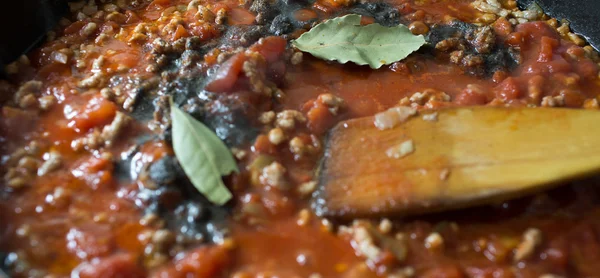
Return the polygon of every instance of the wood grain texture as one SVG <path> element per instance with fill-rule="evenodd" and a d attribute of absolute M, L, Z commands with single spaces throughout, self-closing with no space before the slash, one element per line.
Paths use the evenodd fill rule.
<path fill-rule="evenodd" d="M 433 122 L 422 120 L 423 113 L 392 129 L 382 131 L 375 128 L 372 117 L 357 119 L 340 123 L 331 131 L 319 173 L 319 188 L 314 201 L 314 206 L 318 214 L 325 216 L 354 217 L 416 214 L 470 206 L 492 201 L 498 201 L 535 192 L 564 181 L 593 174 L 600 171 L 600 111 L 541 108 L 500 108 L 481 107 L 439 110 L 438 121 Z M 409 139 L 414 141 L 415 152 L 401 159 L 390 158 L 385 153 L 387 149 Z M 450 171 L 446 179 L 441 177 L 443 171 Z"/>

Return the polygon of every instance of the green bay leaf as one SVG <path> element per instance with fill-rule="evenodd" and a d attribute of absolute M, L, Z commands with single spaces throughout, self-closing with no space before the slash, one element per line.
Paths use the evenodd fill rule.
<path fill-rule="evenodd" d="M 392 27 L 386 27 L 378 24 L 360 25 L 361 16 L 356 14 L 348 15 L 331 19 L 317 25 L 292 42 L 295 47 L 316 57 L 327 60 L 335 60 L 341 63 L 353 62 L 359 65 L 367 65 L 376 70 L 383 65 L 402 60 L 425 44 L 425 40 L 422 35 L 414 36 L 404 24 Z"/>
<path fill-rule="evenodd" d="M 187 176 L 198 191 L 202 193 L 208 200 L 218 205 L 223 205 L 232 198 L 232 194 L 225 185 L 222 180 L 222 176 L 239 171 L 236 162 L 227 146 L 217 137 L 215 133 L 199 121 L 181 110 L 175 105 L 171 103 L 172 137 L 172 143 L 175 154 Z"/>

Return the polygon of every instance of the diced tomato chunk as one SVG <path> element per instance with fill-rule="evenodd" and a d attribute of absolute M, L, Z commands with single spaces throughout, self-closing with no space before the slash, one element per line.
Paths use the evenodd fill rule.
<path fill-rule="evenodd" d="M 585 57 L 586 53 L 584 49 L 581 47 L 574 45 L 572 46 L 570 46 L 566 51 L 567 54 L 572 57 L 576 59 L 574 60 L 578 60 Z"/>
<path fill-rule="evenodd" d="M 500 99 L 505 101 L 517 99 L 520 97 L 521 93 L 519 89 L 518 85 L 514 78 L 510 77 L 509 77 L 495 87 L 494 90 L 496 97 Z"/>
<path fill-rule="evenodd" d="M 531 22 L 520 24 L 516 26 L 516 31 L 523 32 L 528 37 L 532 39 L 538 39 L 545 36 L 556 39 L 560 39 L 560 36 L 556 30 L 544 22 L 542 21 L 538 21 L 534 22 Z"/>
<path fill-rule="evenodd" d="M 277 151 L 276 146 L 271 143 L 266 135 L 259 135 L 256 139 L 256 140 L 252 148 L 254 152 L 265 154 L 273 154 Z"/>
<path fill-rule="evenodd" d="M 87 160 L 81 164 L 79 168 L 87 174 L 96 173 L 103 170 L 112 170 L 113 166 L 111 162 L 108 159 L 104 158 L 92 157 L 88 160 Z"/>
<path fill-rule="evenodd" d="M 579 108 L 582 106 L 584 102 L 586 97 L 580 92 L 576 90 L 568 89 L 565 89 L 561 90 L 560 95 L 562 95 L 564 99 L 564 103 L 566 107 Z"/>
<path fill-rule="evenodd" d="M 238 53 L 231 57 L 221 65 L 214 77 L 206 86 L 206 90 L 219 93 L 228 92 L 232 90 L 241 72 L 243 64 L 246 59 L 245 55 L 242 53 Z"/>
<path fill-rule="evenodd" d="M 91 159 L 86 160 L 73 169 L 71 172 L 74 176 L 85 181 L 91 187 L 95 189 L 102 185 L 103 186 L 111 186 L 114 182 L 112 172 L 113 174 L 114 166 L 111 161 L 107 158 L 101 157 L 100 158 L 94 157 L 89 158 Z"/>
<path fill-rule="evenodd" d="M 189 35 L 188 31 L 180 24 L 178 25 L 177 26 L 175 32 L 173 35 L 173 41 L 175 41 L 181 38 L 188 37 Z"/>
<path fill-rule="evenodd" d="M 102 126 L 111 122 L 117 111 L 117 106 L 112 102 L 100 96 L 95 96 L 89 100 L 87 104 L 80 110 L 75 112 L 76 114 L 68 124 L 68 126 L 78 132 L 84 132 L 94 127 Z"/>
<path fill-rule="evenodd" d="M 243 65 L 246 60 L 246 55 L 243 53 L 237 53 L 222 64 L 212 80 L 206 85 L 206 90 L 219 93 L 231 92 L 235 85 L 241 73 Z M 272 68 L 270 73 L 276 77 L 279 76 L 283 76 L 283 72 L 285 71 L 285 65 L 277 62 L 280 57 L 283 53 L 287 45 L 287 41 L 280 37 L 271 36 L 263 39 L 258 43 L 254 45 L 249 49 L 252 51 L 256 51 L 264 57 L 267 63 L 277 67 Z"/>
<path fill-rule="evenodd" d="M 577 62 L 575 65 L 575 69 L 579 75 L 580 75 L 585 78 L 590 79 L 596 78 L 598 75 L 598 65 L 595 63 L 589 60 L 584 60 Z"/>
<path fill-rule="evenodd" d="M 251 13 L 245 9 L 239 8 L 233 8 L 229 13 L 228 20 L 228 24 L 231 25 L 249 25 L 253 23 L 255 19 L 255 15 Z"/>
<path fill-rule="evenodd" d="M 137 65 L 139 61 L 139 57 L 138 53 L 130 52 L 122 52 L 114 55 L 109 58 L 111 62 L 111 64 L 115 65 L 115 69 L 116 69 L 116 65 L 123 65 L 131 68 L 136 66 Z"/>
<path fill-rule="evenodd" d="M 487 99 L 486 95 L 480 93 L 474 92 L 471 90 L 464 90 L 456 96 L 455 101 L 458 105 L 470 106 L 473 105 L 481 105 L 486 104 L 488 100 Z"/>
<path fill-rule="evenodd" d="M 503 37 L 508 36 L 513 30 L 512 24 L 504 17 L 500 17 L 499 19 L 494 22 L 493 27 L 495 33 Z"/>
<path fill-rule="evenodd" d="M 218 60 L 218 56 L 221 52 L 217 50 L 213 50 L 204 55 L 204 62 L 211 66 L 216 64 Z"/>
<path fill-rule="evenodd" d="M 493 82 L 498 83 L 499 83 L 504 80 L 504 79 L 508 77 L 508 73 L 507 72 L 502 70 L 497 70 L 499 71 L 495 71 L 492 77 Z"/>
<path fill-rule="evenodd" d="M 73 34 L 79 32 L 86 23 L 87 25 L 87 22 L 83 21 L 77 21 L 67 26 L 64 30 L 64 34 L 67 35 Z"/>
<path fill-rule="evenodd" d="M 279 59 L 279 58 L 284 51 L 287 45 L 287 41 L 281 37 L 274 36 L 270 36 L 263 39 L 258 43 L 252 46 L 251 50 L 259 52 L 266 60 L 268 63 L 272 63 Z"/>
<path fill-rule="evenodd" d="M 525 37 L 523 33 L 521 32 L 514 32 L 509 34 L 508 34 L 506 39 L 505 42 L 509 45 L 515 47 L 522 47 L 525 43 Z"/>
<path fill-rule="evenodd" d="M 187 277 L 204 278 L 218 277 L 218 276 L 229 263 L 231 259 L 228 250 L 223 246 L 212 246 L 208 247 L 201 247 L 186 254 L 181 260 L 177 261 L 174 265 L 156 272 L 149 277 L 153 278 L 183 278 Z"/>
<path fill-rule="evenodd" d="M 220 32 L 214 25 L 210 24 L 205 24 L 201 22 L 193 22 L 188 25 L 188 31 L 192 34 L 199 37 L 200 40 L 205 41 L 216 37 L 219 36 Z"/>
<path fill-rule="evenodd" d="M 360 26 L 361 25 L 367 25 L 375 23 L 375 19 L 373 17 L 367 16 L 361 16 Z"/>
<path fill-rule="evenodd" d="M 295 11 L 293 15 L 295 20 L 302 22 L 306 22 L 310 20 L 316 19 L 318 16 L 316 12 L 312 10 L 308 9 L 302 9 Z"/>
<path fill-rule="evenodd" d="M 552 60 L 553 54 L 554 49 L 559 46 L 560 42 L 556 39 L 545 36 L 541 38 L 541 42 L 539 56 L 537 60 L 539 62 L 549 62 Z"/>
<path fill-rule="evenodd" d="M 328 130 L 334 123 L 334 117 L 330 111 L 329 111 L 328 107 L 318 102 L 307 112 L 308 126 L 313 132 L 317 134 L 321 134 Z"/>
<path fill-rule="evenodd" d="M 130 254 L 117 254 L 109 257 L 97 259 L 91 263 L 84 263 L 78 267 L 78 273 L 80 278 L 104 278 L 108 277 L 115 278 L 140 278 L 145 277 L 144 271 L 142 269 L 138 264 L 135 257 Z"/>
<path fill-rule="evenodd" d="M 230 11 L 230 8 L 226 3 L 222 2 L 217 2 L 212 6 L 211 11 L 216 14 L 218 11 L 222 9 L 228 12 Z"/>

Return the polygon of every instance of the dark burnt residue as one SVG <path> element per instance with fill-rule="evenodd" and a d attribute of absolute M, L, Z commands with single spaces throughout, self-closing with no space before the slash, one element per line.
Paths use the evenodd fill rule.
<path fill-rule="evenodd" d="M 350 13 L 358 14 L 371 17 L 378 23 L 384 26 L 389 26 L 387 27 L 395 26 L 401 23 L 407 23 L 405 22 L 401 22 L 400 14 L 397 8 L 393 7 L 389 4 L 381 2 L 375 3 L 368 3 L 358 4 L 350 8 L 348 11 Z"/>
<path fill-rule="evenodd" d="M 175 78 L 168 83 L 168 79 L 163 82 L 160 93 L 165 95 L 172 96 L 175 102 L 191 115 L 201 121 L 215 132 L 219 138 L 223 140 L 230 147 L 241 145 L 252 141 L 258 133 L 258 129 L 252 120 L 257 118 L 257 112 L 244 97 L 236 94 L 219 94 L 208 92 L 203 90 L 204 84 L 204 78 L 193 73 L 190 77 L 182 78 Z M 155 107 L 160 110 L 165 107 Z M 169 134 L 166 139 L 170 141 Z M 160 105 L 155 102 L 156 106 Z"/>
<path fill-rule="evenodd" d="M 520 62 L 520 51 L 512 47 L 508 47 L 501 43 L 497 43 L 496 35 L 493 29 L 488 26 L 481 27 L 456 20 L 448 24 L 442 24 L 434 25 L 427 36 L 428 46 L 428 50 L 438 56 L 448 56 L 450 62 L 458 65 L 465 70 L 468 74 L 485 77 L 491 76 L 495 72 L 499 70 L 505 71 L 509 71 L 515 68 Z"/>
<path fill-rule="evenodd" d="M 258 116 L 255 108 L 250 105 L 240 96 L 235 95 L 230 97 L 220 97 L 213 101 L 203 103 L 197 99 L 191 100 L 188 108 L 188 112 L 198 115 L 201 120 L 210 128 L 214 130 L 218 137 L 222 139 L 228 146 L 237 146 L 252 141 L 258 134 L 258 128 L 254 127 L 252 119 L 256 119 Z"/>
<path fill-rule="evenodd" d="M 297 20 L 294 16 L 294 12 L 310 5 L 313 1 L 282 0 L 278 1 L 262 0 L 255 0 L 250 7 L 250 11 L 255 12 L 257 15 L 256 21 L 258 25 L 268 27 L 266 35 L 273 35 L 280 36 L 288 34 L 299 28 L 309 27 L 316 19 L 304 21 Z"/>
<path fill-rule="evenodd" d="M 160 215 L 166 222 L 166 227 L 177 233 L 177 242 L 183 246 L 205 242 L 211 242 L 218 241 L 224 237 L 227 233 L 226 225 L 225 221 L 229 208 L 225 207 L 214 206 L 189 182 L 175 157 L 171 156 L 166 156 L 152 163 L 149 169 L 149 178 L 154 182 L 161 185 L 156 189 L 148 193 L 150 204 L 146 213 L 150 214 L 154 213 Z"/>
<path fill-rule="evenodd" d="M 130 177 L 142 180 L 145 185 L 140 187 L 134 198 L 137 205 L 144 208 L 144 215 L 142 219 L 160 219 L 165 222 L 165 227 L 176 234 L 176 243 L 182 246 L 196 245 L 202 243 L 219 241 L 228 234 L 226 219 L 230 208 L 226 206 L 222 207 L 213 205 L 190 183 L 176 158 L 172 156 L 165 156 L 151 164 L 139 173 L 132 172 L 138 177 Z M 123 167 L 130 165 L 126 159 L 118 166 Z"/>
<path fill-rule="evenodd" d="M 244 47 L 248 47 L 253 43 L 257 41 L 262 37 L 269 32 L 269 31 L 267 26 L 247 25 L 238 25 L 236 26 L 232 26 L 228 28 L 227 32 L 223 35 L 223 39 L 221 41 L 221 46 L 225 46 L 231 48 Z"/>

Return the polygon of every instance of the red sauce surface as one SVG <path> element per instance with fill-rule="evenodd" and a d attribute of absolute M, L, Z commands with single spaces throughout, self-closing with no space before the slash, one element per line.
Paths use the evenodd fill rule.
<path fill-rule="evenodd" d="M 538 277 L 546 273 L 569 277 L 593 277 L 600 273 L 600 210 L 596 180 L 588 180 L 524 199 L 438 215 L 392 220 L 395 232 L 407 235 L 408 255 L 404 261 L 383 258 L 374 266 L 365 266 L 365 258 L 354 249 L 349 238 L 339 235 L 310 211 L 308 223 L 298 224 L 300 214 L 309 211 L 309 200 L 296 194 L 251 184 L 252 171 L 246 167 L 256 157 L 267 154 L 287 167 L 286 178 L 296 186 L 312 179 L 321 151 L 297 159 L 286 144 L 276 146 L 270 143 L 264 129 L 251 146 L 244 147 L 250 157 L 239 163 L 243 173 L 226 179 L 235 196 L 230 220 L 231 236 L 225 243 L 199 245 L 182 250 L 159 265 L 149 265 L 145 253 L 151 236 L 158 228 L 140 223 L 144 206 L 136 203 L 134 196 L 140 189 L 140 183 L 119 179 L 108 154 L 118 156 L 126 151 L 140 134 L 153 134 L 145 123 L 132 121 L 113 143 L 98 150 L 73 151 L 73 141 L 108 125 L 115 119 L 118 111 L 128 113 L 121 104 L 103 97 L 97 88 L 82 89 L 77 83 L 94 72 L 131 77 L 149 78 L 160 73 L 148 72 L 150 50 L 132 40 L 133 30 L 140 23 L 149 23 L 148 29 L 156 28 L 164 11 L 179 4 L 187 5 L 189 1 L 156 0 L 145 7 L 122 9 L 121 17 L 113 21 L 87 18 L 61 27 L 64 39 L 49 42 L 28 55 L 31 65 L 21 65 L 19 73 L 10 76 L 12 85 L 35 79 L 43 82 L 38 96 L 53 95 L 57 102 L 47 111 L 14 108 L 14 103 L 3 105 L 0 121 L 0 151 L 5 175 L 9 156 L 33 140 L 43 142 L 35 158 L 48 151 L 61 152 L 62 163 L 59 169 L 42 177 L 34 177 L 24 189 L 12 190 L 4 179 L 0 185 L 0 250 L 20 258 L 13 268 L 16 277 L 67 277 L 74 273 L 84 277 L 386 277 L 388 269 L 411 267 L 417 277 Z M 285 97 L 281 102 L 259 104 L 277 111 L 288 109 L 301 111 L 308 119 L 307 124 L 297 127 L 296 135 L 308 145 L 313 139 L 323 144 L 325 131 L 341 120 L 372 115 L 397 105 L 404 98 L 426 90 L 447 93 L 451 102 L 431 102 L 427 109 L 456 105 L 477 105 L 540 106 L 544 96 L 560 96 L 567 108 L 592 108 L 600 87 L 597 61 L 586 56 L 584 49 L 569 41 L 545 22 L 523 23 L 497 37 L 500 42 L 520 47 L 522 61 L 514 70 L 483 77 L 470 75 L 444 57 L 415 53 L 403 61 L 375 70 L 355 65 L 326 62 L 304 54 L 303 63 L 293 66 L 282 58 L 283 44 L 256 47 L 270 64 L 286 67 Z M 449 16 L 470 23 L 480 15 L 466 0 L 430 1 L 389 0 L 409 22 L 420 20 L 430 25 L 447 21 Z M 80 56 L 86 65 L 77 68 L 74 61 L 64 64 L 53 62 L 52 53 L 67 46 L 92 42 L 102 29 L 120 30 L 93 50 Z M 158 35 L 169 41 L 196 35 L 205 41 L 222 35 L 213 25 L 202 25 L 191 14 L 183 13 L 182 20 L 171 32 Z M 215 14 L 220 8 L 228 11 L 227 25 L 254 24 L 256 14 L 236 1 L 210 2 L 210 8 Z M 214 90 L 230 91 L 250 99 L 248 91 L 235 91 L 240 85 L 237 81 L 243 62 L 230 59 L 223 66 L 220 83 L 212 83 Z M 515 262 L 512 258 L 525 230 L 534 226 L 543 233 L 543 241 L 527 259 Z M 137 162 L 141 167 L 172 153 L 169 143 L 160 141 L 143 144 Z M 341 2 L 323 0 L 295 15 L 300 18 L 329 17 L 342 6 Z M 334 116 L 318 101 L 322 94 L 332 94 L 345 100 L 343 110 Z M 248 203 L 258 203 L 265 212 L 261 223 L 253 223 L 241 213 Z M 442 250 L 427 249 L 423 242 L 433 231 L 445 238 Z M 98 29 L 90 39 L 82 34 L 82 28 L 92 20 L 98 22 Z M 209 52 L 201 64 L 206 68 L 218 62 Z M 92 62 L 103 54 L 105 62 L 95 69 Z"/>

